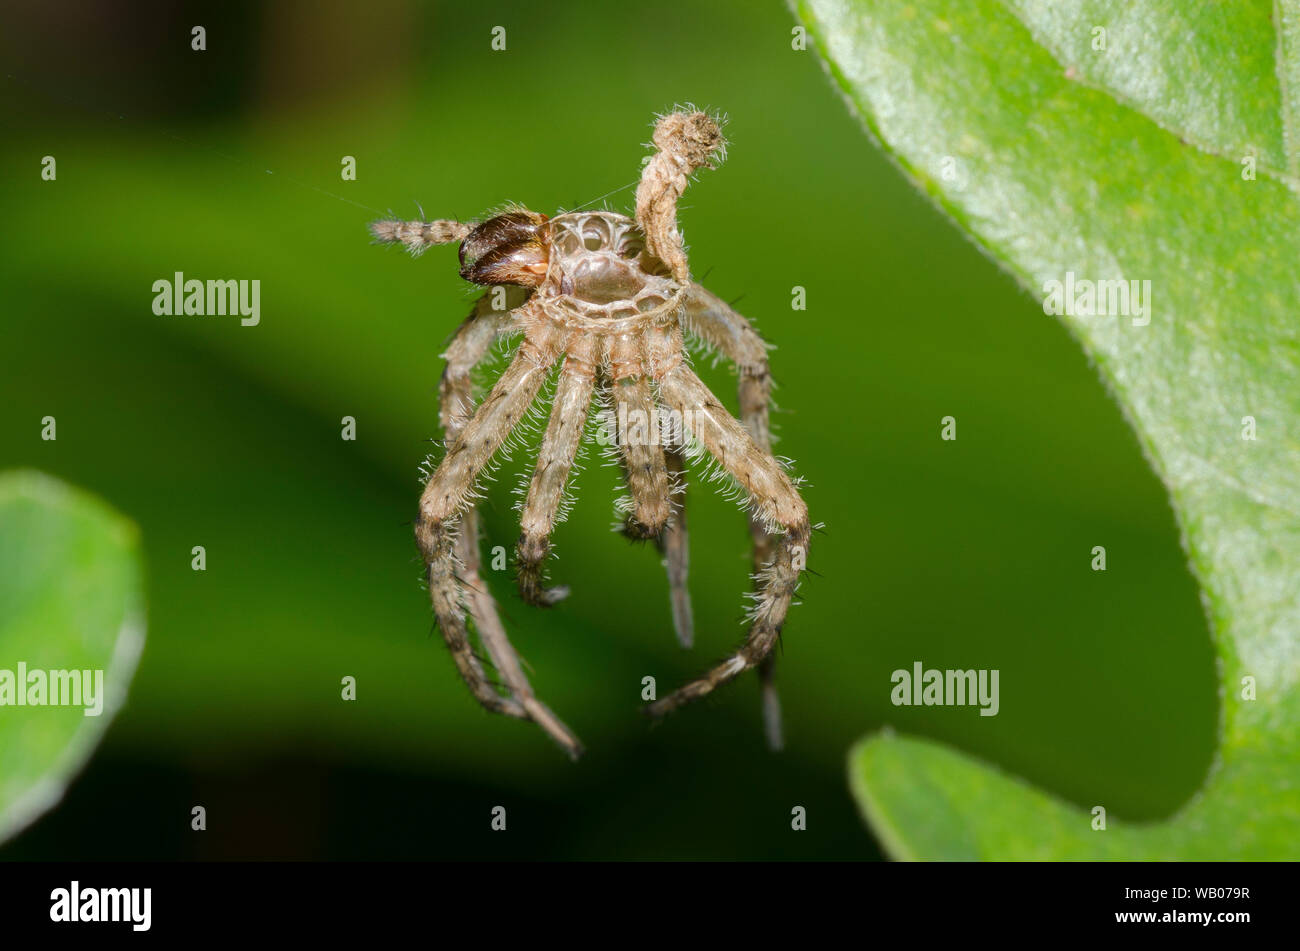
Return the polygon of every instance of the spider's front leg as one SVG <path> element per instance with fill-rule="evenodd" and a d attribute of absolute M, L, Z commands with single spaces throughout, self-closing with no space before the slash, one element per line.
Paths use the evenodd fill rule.
<path fill-rule="evenodd" d="M 567 727 L 535 697 L 524 678 L 517 656 L 502 632 L 480 631 L 513 694 L 510 698 L 499 695 L 485 676 L 473 653 L 465 620 L 466 593 L 460 576 L 458 528 L 471 502 L 471 494 L 479 477 L 536 398 L 543 381 L 559 354 L 553 341 L 525 336 L 512 362 L 448 448 L 447 453 L 428 482 L 420 500 L 416 538 L 427 568 L 430 598 L 440 628 L 462 676 L 480 703 L 490 710 L 533 720 L 575 758 L 581 751 L 581 744 Z M 499 637 L 494 647 L 488 637 Z"/>
<path fill-rule="evenodd" d="M 464 240 L 471 230 L 471 226 L 454 220 L 412 221 L 386 219 L 370 223 L 370 232 L 379 243 L 402 244 L 414 256 L 418 256 L 430 247 Z"/>
<path fill-rule="evenodd" d="M 710 455 L 733 476 L 750 497 L 756 515 L 767 529 L 784 528 L 775 545 L 772 559 L 761 568 L 748 637 L 737 652 L 699 678 L 646 707 L 647 713 L 658 717 L 708 693 L 753 666 L 759 665 L 769 656 L 777 640 L 806 562 L 810 531 L 807 508 L 787 474 L 771 454 L 762 450 L 745 427 L 736 420 L 683 362 L 666 373 L 659 382 L 660 397 L 670 409 L 681 414 L 684 425 Z"/>
<path fill-rule="evenodd" d="M 702 112 L 675 111 L 657 119 L 652 139 L 657 150 L 644 167 L 636 195 L 636 217 L 645 235 L 647 252 L 667 265 L 674 278 L 683 285 L 689 283 L 689 265 L 677 223 L 677 205 L 693 173 L 701 168 L 715 165 L 725 156 L 726 142 L 722 134 L 719 119 Z"/>

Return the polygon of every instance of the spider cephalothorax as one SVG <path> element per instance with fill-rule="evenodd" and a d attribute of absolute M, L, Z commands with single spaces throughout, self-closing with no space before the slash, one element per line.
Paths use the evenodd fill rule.
<path fill-rule="evenodd" d="M 664 553 L 670 583 L 673 620 L 683 646 L 690 646 L 694 634 L 686 586 L 687 544 L 684 492 L 687 461 L 706 454 L 749 500 L 756 572 L 748 638 L 737 650 L 701 677 L 646 707 L 656 717 L 708 693 L 750 667 L 759 667 L 769 740 L 780 745 L 780 720 L 773 680 L 773 650 L 804 567 L 810 525 L 795 483 L 771 453 L 768 417 L 770 386 L 766 346 L 745 318 L 692 280 L 676 219 L 677 202 L 694 172 L 719 162 L 725 148 L 718 121 L 705 113 L 679 110 L 658 119 L 652 140 L 657 150 L 647 163 L 638 189 L 635 218 L 604 211 L 542 215 L 516 206 L 473 226 L 453 221 L 376 221 L 371 232 L 381 241 L 402 243 L 416 254 L 432 245 L 459 241 L 462 277 L 481 285 L 513 285 L 505 309 L 494 309 L 485 294 L 449 345 L 440 391 L 446 450 L 421 495 L 416 531 L 436 619 L 464 679 L 485 708 L 535 722 L 575 757 L 582 749 L 574 734 L 535 696 L 480 576 L 475 488 L 503 444 L 531 409 L 548 377 L 556 378 L 550 414 L 521 510 L 521 536 L 516 547 L 518 591 L 529 604 L 554 605 L 568 589 L 545 586 L 543 569 L 592 404 L 601 407 L 629 488 L 623 528 L 633 538 L 654 539 Z M 684 333 L 724 355 L 738 366 L 742 422 L 732 417 L 691 370 L 684 347 Z M 480 403 L 474 403 L 470 374 L 502 336 L 522 335 L 511 362 Z M 500 689 L 490 681 L 470 639 L 468 620 L 501 679 Z"/>

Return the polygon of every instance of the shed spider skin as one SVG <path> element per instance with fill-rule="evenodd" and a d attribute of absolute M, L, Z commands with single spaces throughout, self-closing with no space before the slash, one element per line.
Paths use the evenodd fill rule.
<path fill-rule="evenodd" d="M 482 707 L 537 724 L 574 759 L 583 751 L 577 737 L 536 696 L 500 621 L 493 598 L 480 574 L 476 489 L 498 452 L 534 408 L 546 380 L 555 379 L 551 407 L 521 511 L 521 534 L 516 548 L 518 588 L 523 601 L 545 607 L 561 601 L 569 589 L 545 585 L 544 571 L 554 527 L 563 516 L 569 479 L 594 405 L 606 421 L 628 488 L 623 529 L 631 538 L 655 540 L 667 565 L 673 621 L 683 647 L 694 642 L 688 583 L 685 476 L 688 460 L 711 457 L 710 479 L 726 479 L 748 499 L 755 569 L 748 637 L 731 655 L 694 680 L 645 707 L 656 718 L 709 693 L 753 666 L 759 670 L 767 737 L 774 749 L 781 746 L 780 712 L 773 677 L 775 647 L 806 562 L 810 531 L 807 509 L 785 467 L 771 454 L 769 412 L 771 386 L 766 344 L 745 318 L 690 278 L 688 259 L 677 223 L 677 204 L 693 173 L 721 162 L 726 146 L 717 117 L 686 108 L 660 117 L 654 125 L 653 148 L 636 192 L 636 218 L 605 211 L 561 213 L 551 218 L 516 206 L 474 225 L 453 221 L 378 221 L 369 226 L 378 242 L 402 244 L 415 255 L 434 245 L 459 242 L 460 276 L 480 285 L 506 287 L 506 310 L 493 310 L 486 292 L 450 342 L 440 386 L 440 417 L 447 451 L 425 484 L 414 529 L 434 613 L 460 674 Z M 738 369 L 741 420 L 733 418 L 687 363 L 684 334 L 731 360 Z M 470 375 L 501 337 L 521 337 L 508 366 L 476 407 Z M 469 621 L 501 681 L 493 683 L 471 641 Z"/>

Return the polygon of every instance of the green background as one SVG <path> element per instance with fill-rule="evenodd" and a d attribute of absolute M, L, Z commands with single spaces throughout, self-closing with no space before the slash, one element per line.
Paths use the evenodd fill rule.
<path fill-rule="evenodd" d="M 149 639 L 130 698 L 95 759 L 60 807 L 0 851 L 0 858 L 214 857 L 869 858 L 880 854 L 848 798 L 844 758 L 851 742 L 882 725 L 943 740 L 1084 806 L 1136 821 L 1169 815 L 1199 787 L 1213 752 L 1217 688 L 1207 630 L 1164 491 L 1069 333 L 950 226 L 874 147 L 827 82 L 814 52 L 791 50 L 793 18 L 780 4 L 496 4 L 485 10 L 440 3 L 215 5 L 104 4 L 92 12 L 21 3 L 0 15 L 7 134 L 2 139 L 0 467 L 35 466 L 93 490 L 140 523 L 148 567 Z M 470 218 L 511 199 L 551 213 L 634 183 L 653 114 L 685 100 L 728 112 L 729 160 L 688 189 L 681 216 L 695 275 L 750 317 L 774 344 L 779 452 L 795 459 L 817 522 L 808 580 L 785 628 L 779 672 L 789 744 L 781 755 L 765 751 L 753 677 L 653 727 L 639 715 L 641 677 L 656 676 L 661 692 L 692 676 L 738 641 L 749 554 L 743 514 L 699 485 L 690 492 L 696 650 L 681 652 L 672 633 L 665 580 L 654 551 L 611 534 L 616 472 L 593 463 L 577 479 L 577 508 L 558 534 L 554 577 L 574 594 L 550 613 L 522 606 L 505 571 L 491 579 L 538 692 L 587 742 L 588 756 L 572 766 L 533 727 L 480 712 L 433 631 L 410 531 L 421 461 L 435 432 L 439 352 L 472 300 L 448 248 L 415 259 L 367 243 L 372 210 Z M 155 317 L 151 284 L 178 271 L 197 278 L 261 279 L 261 326 L 241 327 L 236 318 Z M 890 673 L 918 661 L 927 667 L 1000 669 L 1001 709 L 892 707 Z M 529 454 L 519 453 L 490 490 L 485 544 L 512 546 L 518 534 L 510 491 Z M 734 410 L 734 375 L 705 365 L 701 374 Z M 192 806 L 207 807 L 208 832 L 189 831 Z M 494 805 L 508 808 L 508 832 L 489 831 Z M 342 156 L 357 157 L 358 181 L 340 181 Z M 192 25 L 207 27 L 207 51 L 190 51 Z M 339 699 L 344 675 L 358 678 L 357 702 Z M 43 155 L 56 156 L 58 181 L 40 180 Z M 206 546 L 207 572 L 190 570 L 192 546 Z M 1091 571 L 1092 546 L 1106 546 L 1108 571 Z M 58 418 L 58 441 L 39 439 L 45 415 Z M 340 440 L 341 417 L 357 418 L 357 441 Z M 808 831 L 790 830 L 792 807 L 807 808 Z M 941 417 L 956 417 L 958 440 L 940 440 Z M 495 25 L 507 27 L 507 51 L 490 49 Z M 807 288 L 807 310 L 791 310 L 792 287 Z M 633 200 L 628 188 L 608 198 L 621 211 Z"/>

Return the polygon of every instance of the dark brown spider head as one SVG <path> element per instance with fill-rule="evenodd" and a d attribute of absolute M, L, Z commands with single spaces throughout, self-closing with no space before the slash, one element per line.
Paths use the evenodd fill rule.
<path fill-rule="evenodd" d="M 479 285 L 510 284 L 531 287 L 539 286 L 546 276 L 549 258 L 549 237 L 546 226 L 549 217 L 523 209 L 513 209 L 488 219 L 471 230 L 461 243 L 459 253 L 461 277 Z"/>

